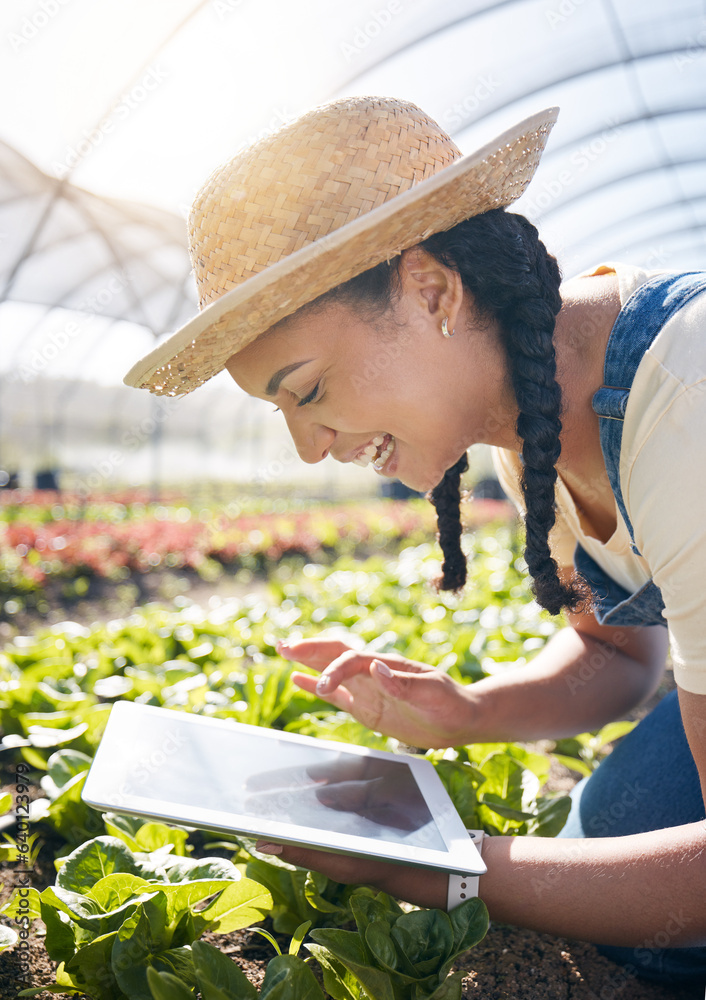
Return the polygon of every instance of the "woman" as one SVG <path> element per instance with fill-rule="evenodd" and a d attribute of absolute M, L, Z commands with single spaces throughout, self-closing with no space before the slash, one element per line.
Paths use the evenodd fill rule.
<path fill-rule="evenodd" d="M 497 837 L 485 840 L 479 892 L 493 919 L 596 942 L 639 975 L 670 980 L 706 980 L 706 812 L 706 604 L 701 583 L 706 537 L 697 512 L 705 483 L 703 448 L 706 296 L 703 275 L 651 277 L 635 268 L 603 266 L 560 287 L 559 269 L 527 219 L 504 210 L 529 184 L 556 112 L 537 114 L 466 158 L 436 124 L 411 104 L 379 98 L 354 98 L 318 108 L 246 150 L 207 180 L 191 211 L 191 252 L 200 293 L 201 314 L 132 369 L 125 381 L 161 394 L 189 392 L 225 366 L 245 392 L 273 401 L 282 411 L 301 458 L 312 463 L 327 457 L 367 465 L 418 490 L 433 489 L 444 556 L 442 585 L 456 590 L 466 580 L 457 507 L 467 447 L 482 441 L 494 447 L 501 477 L 526 510 L 526 558 L 537 600 L 554 615 L 564 609 L 569 623 L 528 666 L 463 687 L 436 670 L 395 655 L 373 657 L 324 638 L 280 645 L 280 653 L 320 673 L 294 675 L 297 682 L 373 728 L 417 746 L 440 747 L 479 742 L 564 737 L 601 726 L 645 700 L 658 688 L 670 636 L 677 686 L 576 792 L 565 835 L 555 840 Z M 366 881 L 422 906 L 445 906 L 450 884 L 438 874 L 269 845 L 291 863 L 322 870 L 339 881 Z"/>

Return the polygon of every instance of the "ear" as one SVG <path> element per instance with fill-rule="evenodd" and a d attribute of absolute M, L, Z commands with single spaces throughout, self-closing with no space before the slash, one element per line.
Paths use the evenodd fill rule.
<path fill-rule="evenodd" d="M 464 292 L 461 276 L 454 270 L 437 261 L 433 256 L 422 248 L 418 246 L 402 252 L 399 271 L 404 293 L 430 316 L 435 317 L 439 325 L 444 316 L 448 317 L 448 325 L 451 330 L 455 328 L 462 307 Z"/>

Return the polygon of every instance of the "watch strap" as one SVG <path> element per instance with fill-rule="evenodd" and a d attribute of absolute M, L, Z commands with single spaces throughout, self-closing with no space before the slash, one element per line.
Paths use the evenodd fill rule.
<path fill-rule="evenodd" d="M 478 896 L 479 874 L 457 874 L 453 873 L 448 875 L 447 908 L 447 913 L 468 899 Z M 467 830 L 468 833 L 480 854 L 482 845 L 485 834 L 483 830 Z"/>

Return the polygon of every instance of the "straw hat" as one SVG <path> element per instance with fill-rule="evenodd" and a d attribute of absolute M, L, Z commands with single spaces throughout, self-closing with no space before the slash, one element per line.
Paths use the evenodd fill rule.
<path fill-rule="evenodd" d="M 473 215 L 510 204 L 523 193 L 535 171 L 559 109 L 553 108 L 532 115 L 471 155 L 463 156 L 448 135 L 415 105 L 391 98 L 353 97 L 318 107 L 250 146 L 212 174 L 194 200 L 189 220 L 190 252 L 199 295 L 199 314 L 131 368 L 124 382 L 162 396 L 188 393 L 222 370 L 230 358 L 277 322 L 328 290 Z"/>

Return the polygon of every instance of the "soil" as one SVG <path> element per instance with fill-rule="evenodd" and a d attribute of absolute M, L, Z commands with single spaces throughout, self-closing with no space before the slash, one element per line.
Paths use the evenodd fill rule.
<path fill-rule="evenodd" d="M 475 948 L 459 958 L 453 969 L 464 971 L 463 1000 L 704 1000 L 704 986 L 662 986 L 632 977 L 621 967 L 607 960 L 590 944 L 562 939 L 519 928 L 493 924 L 484 940 Z M 39 628 L 68 618 L 87 624 L 129 614 L 137 601 L 156 600 L 169 601 L 181 594 L 205 603 L 214 596 L 223 599 L 255 591 L 265 593 L 265 581 L 225 578 L 214 585 L 184 573 L 167 578 L 155 572 L 126 587 L 96 586 L 80 600 L 70 605 L 58 595 L 48 595 L 46 607 L 21 611 L 0 624 L 0 637 L 6 641 L 19 632 L 31 634 Z M 28 951 L 21 961 L 16 948 L 0 953 L 0 1000 L 13 1000 L 21 989 L 35 988 L 53 981 L 56 967 L 46 954 L 42 923 L 33 924 Z M 255 985 L 260 987 L 266 966 L 274 951 L 261 936 L 247 930 L 224 935 L 208 935 L 204 938 L 233 958 Z M 62 844 L 48 833 L 32 871 L 31 883 L 39 890 L 54 882 L 55 873 L 53 860 Z M 577 776 L 554 762 L 550 778 L 551 789 L 569 791 Z M 0 864 L 0 904 L 5 902 L 16 883 L 15 864 Z M 668 679 L 659 693 L 660 697 L 672 685 Z M 60 995 L 42 992 L 42 1000 Z"/>

